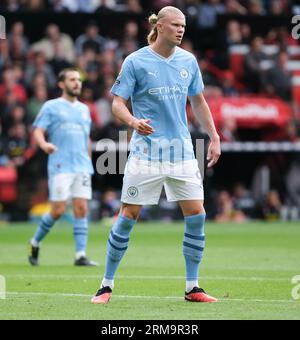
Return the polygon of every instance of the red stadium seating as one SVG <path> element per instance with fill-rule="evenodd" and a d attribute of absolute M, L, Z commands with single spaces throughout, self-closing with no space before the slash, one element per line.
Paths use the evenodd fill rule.
<path fill-rule="evenodd" d="M 16 201 L 17 195 L 17 190 L 16 186 L 17 180 L 17 172 L 14 168 L 0 167 L 0 202 L 5 203 L 12 203 Z"/>
<path fill-rule="evenodd" d="M 235 46 L 231 46 L 229 50 L 230 54 L 230 63 L 231 69 L 234 73 L 235 77 L 239 80 L 243 78 L 244 74 L 244 59 L 245 55 L 249 50 L 249 46 L 247 45 L 233 45 Z"/>

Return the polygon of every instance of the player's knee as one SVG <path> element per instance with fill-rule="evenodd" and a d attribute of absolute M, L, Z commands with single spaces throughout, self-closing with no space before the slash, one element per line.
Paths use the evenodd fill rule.
<path fill-rule="evenodd" d="M 122 215 L 128 218 L 129 219 L 133 220 L 137 220 L 139 216 L 139 212 L 132 210 L 126 209 L 122 211 Z"/>
<path fill-rule="evenodd" d="M 83 218 L 87 216 L 88 212 L 88 208 L 86 203 L 82 203 L 80 204 L 76 204 L 78 205 L 74 206 L 74 214 L 76 218 Z"/>
<path fill-rule="evenodd" d="M 186 202 L 182 202 L 181 204 L 181 208 L 183 213 L 185 217 L 190 217 L 198 215 L 202 215 L 206 213 L 204 207 L 203 202 L 201 201 L 188 201 Z"/>
<path fill-rule="evenodd" d="M 192 208 L 190 209 L 189 210 L 187 216 L 193 216 L 205 214 L 205 212 L 204 208 Z"/>
<path fill-rule="evenodd" d="M 206 214 L 203 204 L 199 202 L 200 203 L 194 206 L 190 206 L 188 210 L 189 210 L 189 216 L 193 216 Z"/>
<path fill-rule="evenodd" d="M 51 215 L 55 221 L 56 220 L 58 219 L 64 214 L 66 207 L 65 205 L 64 205 L 61 205 L 53 207 L 51 211 Z"/>
<path fill-rule="evenodd" d="M 121 209 L 121 214 L 129 219 L 133 220 L 137 220 L 139 216 L 140 211 L 140 207 L 133 206 L 127 205 L 123 205 Z"/>

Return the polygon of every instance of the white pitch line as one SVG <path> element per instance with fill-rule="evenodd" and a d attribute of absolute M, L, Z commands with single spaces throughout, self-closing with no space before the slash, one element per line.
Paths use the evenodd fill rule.
<path fill-rule="evenodd" d="M 35 274 L 25 274 L 9 275 L 5 275 L 6 278 L 17 278 L 24 279 L 22 278 L 45 279 L 68 279 L 66 280 L 78 279 L 82 280 L 89 279 L 99 279 L 101 275 L 71 275 L 73 274 L 67 275 L 43 274 L 39 275 Z M 267 281 L 274 282 L 286 282 L 286 283 L 290 282 L 290 278 L 278 278 L 256 277 L 233 277 L 215 276 L 217 277 L 211 276 L 201 276 L 200 278 L 201 280 L 232 281 L 252 281 L 263 282 Z M 185 280 L 185 276 L 123 276 L 121 275 L 116 277 L 116 279 L 133 280 Z"/>
<path fill-rule="evenodd" d="M 92 295 L 82 294 L 59 293 L 25 292 L 7 292 L 7 296 L 46 296 L 50 297 L 55 296 L 61 297 L 90 298 L 92 297 Z M 123 295 L 114 295 L 112 299 L 138 299 L 165 300 L 183 300 L 183 297 L 175 296 L 150 296 L 144 295 L 146 296 Z M 221 302 L 247 302 L 270 303 L 298 303 L 294 300 L 279 300 L 245 299 L 238 299 L 222 298 L 218 300 Z"/>

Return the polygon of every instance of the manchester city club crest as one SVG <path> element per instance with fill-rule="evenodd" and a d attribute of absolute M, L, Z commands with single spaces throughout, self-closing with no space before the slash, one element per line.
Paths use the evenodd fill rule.
<path fill-rule="evenodd" d="M 187 79 L 189 75 L 188 71 L 184 68 L 182 70 L 181 68 L 180 74 L 183 79 Z"/>
<path fill-rule="evenodd" d="M 132 186 L 128 188 L 127 193 L 129 197 L 134 198 L 138 196 L 138 189 L 136 187 Z"/>

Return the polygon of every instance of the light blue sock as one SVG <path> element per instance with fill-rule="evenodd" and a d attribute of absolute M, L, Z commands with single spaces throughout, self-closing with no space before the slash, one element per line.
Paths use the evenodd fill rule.
<path fill-rule="evenodd" d="M 117 269 L 121 260 L 123 257 L 128 247 L 130 232 L 132 231 L 133 227 L 136 223 L 136 220 L 133 220 L 121 215 L 120 215 L 117 220 L 113 227 L 108 240 L 107 250 L 106 267 L 104 278 L 107 280 L 113 280 Z"/>
<path fill-rule="evenodd" d="M 76 253 L 83 252 L 85 252 L 87 247 L 88 237 L 88 219 L 87 217 L 83 218 L 75 218 L 74 216 L 73 227 L 73 231 L 75 242 Z"/>
<path fill-rule="evenodd" d="M 51 229 L 55 223 L 56 222 L 52 217 L 50 214 L 47 214 L 43 216 L 40 222 L 37 230 L 33 238 L 33 242 L 37 245 L 44 239 Z"/>
<path fill-rule="evenodd" d="M 185 217 L 185 231 L 183 245 L 183 253 L 185 258 L 186 266 L 186 282 L 190 281 L 197 282 L 199 269 L 205 246 L 205 237 L 204 226 L 206 214 L 200 214 L 196 215 Z"/>

